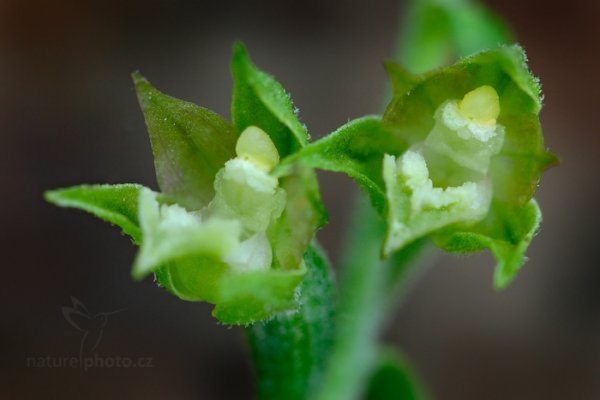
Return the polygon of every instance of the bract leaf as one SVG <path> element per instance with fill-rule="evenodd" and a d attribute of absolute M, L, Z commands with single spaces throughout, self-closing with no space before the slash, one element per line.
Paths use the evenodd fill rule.
<path fill-rule="evenodd" d="M 279 171 L 283 171 L 294 162 L 299 161 L 303 164 L 315 168 L 337 172 L 342 172 L 353 178 L 368 194 L 373 204 L 382 213 L 385 202 L 384 187 L 382 169 L 382 162 L 384 154 L 399 154 L 406 149 L 406 145 L 398 136 L 382 127 L 380 117 L 374 116 L 367 116 L 347 123 L 331 134 L 303 148 L 284 161 L 279 168 Z"/>

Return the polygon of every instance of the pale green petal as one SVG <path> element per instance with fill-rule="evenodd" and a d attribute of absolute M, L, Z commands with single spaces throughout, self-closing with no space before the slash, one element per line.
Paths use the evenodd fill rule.
<path fill-rule="evenodd" d="M 156 198 L 157 194 L 147 189 L 140 191 L 139 202 L 139 218 L 144 240 L 134 263 L 133 275 L 136 279 L 140 279 L 162 265 L 180 259 L 192 256 L 200 256 L 219 261 L 239 247 L 241 228 L 239 221 L 216 218 L 210 218 L 203 220 L 199 213 L 192 213 L 187 211 L 179 205 L 160 205 Z"/>

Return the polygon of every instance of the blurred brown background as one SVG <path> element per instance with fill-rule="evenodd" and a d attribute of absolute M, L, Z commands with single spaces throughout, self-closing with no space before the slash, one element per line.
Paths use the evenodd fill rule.
<path fill-rule="evenodd" d="M 161 90 L 229 115 L 230 80 L 227 62 L 233 40 L 243 39 L 257 64 L 277 77 L 290 92 L 314 138 L 324 134 L 352 118 L 379 111 L 386 80 L 379 61 L 391 55 L 401 5 L 392 0 L 367 2 L 326 0 L 205 2 L 201 1 L 131 0 L 92 2 L 70 0 L 40 1 L 0 0 L 0 181 L 3 185 L 1 218 L 2 274 L 0 333 L 0 399 L 244 399 L 252 397 L 252 378 L 241 331 L 217 326 L 207 305 L 180 302 L 150 282 L 134 283 L 128 275 L 135 248 L 112 227 L 77 212 L 59 209 L 42 202 L 42 190 L 81 183 L 139 182 L 156 188 L 149 144 L 129 75 L 138 68 Z M 529 252 L 530 259 L 514 284 L 502 294 L 492 290 L 492 260 L 489 255 L 461 258 L 441 255 L 415 284 L 386 333 L 386 339 L 405 349 L 436 399 L 600 399 L 600 245 L 598 238 L 600 187 L 597 171 L 600 104 L 600 3 L 596 1 L 493 1 L 488 4 L 510 21 L 529 55 L 532 69 L 541 78 L 546 98 L 543 114 L 547 145 L 561 156 L 563 165 L 546 173 L 538 196 L 546 219 Z M 27 365 L 28 357 L 77 357 L 83 334 L 67 323 L 60 308 L 71 305 L 71 296 L 81 300 L 92 314 L 126 308 L 109 317 L 96 353 L 104 357 L 152 358 L 152 368 L 44 368 Z M 336 261 L 338 238 L 345 226 L 352 186 L 348 179 L 334 174 L 322 174 L 322 187 L 333 221 L 319 236 Z"/>

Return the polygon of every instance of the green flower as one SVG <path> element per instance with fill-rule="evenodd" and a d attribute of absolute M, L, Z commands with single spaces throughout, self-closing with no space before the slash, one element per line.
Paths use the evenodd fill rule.
<path fill-rule="evenodd" d="M 520 47 L 512 46 L 480 53 L 462 60 L 454 65 L 417 76 L 412 75 L 396 64 L 388 64 L 387 68 L 395 87 L 394 96 L 383 117 L 383 126 L 405 143 L 407 150 L 397 156 L 385 155 L 383 171 L 386 190 L 386 215 L 388 230 L 384 251 L 387 255 L 426 235 L 430 235 L 439 246 L 453 252 L 470 252 L 489 248 L 499 261 L 494 282 L 500 288 L 505 286 L 524 262 L 524 252 L 538 228 L 541 216 L 533 195 L 543 170 L 556 162 L 556 157 L 545 151 L 539 118 L 541 96 L 538 81 L 528 72 L 525 55 Z"/>
<path fill-rule="evenodd" d="M 269 318 L 278 313 L 297 309 L 298 287 L 306 271 L 303 256 L 317 229 L 325 219 L 314 172 L 305 166 L 295 165 L 284 178 L 271 174 L 280 160 L 306 145 L 308 136 L 304 127 L 298 121 L 289 98 L 279 83 L 253 65 L 242 46 L 236 44 L 232 61 L 234 88 L 232 107 L 233 125 L 211 111 L 162 94 L 140 75 L 134 74 L 135 84 L 150 136 L 161 194 L 136 184 L 82 186 L 47 192 L 46 198 L 57 205 L 80 208 L 121 227 L 140 247 L 131 273 L 136 280 L 154 273 L 159 283 L 181 299 L 216 304 L 212 314 L 224 324 L 248 324 Z"/>
<path fill-rule="evenodd" d="M 375 208 L 386 218 L 387 232 L 383 247 L 383 255 L 388 256 L 420 238 L 429 236 L 441 247 L 449 251 L 464 253 L 490 249 L 498 261 L 494 284 L 499 288 L 506 286 L 523 263 L 525 251 L 539 226 L 541 214 L 533 196 L 542 172 L 557 161 L 556 157 L 545 150 L 539 118 L 541 96 L 538 82 L 528 70 L 523 50 L 515 45 L 479 53 L 463 59 L 456 64 L 420 75 L 413 75 L 398 64 L 387 63 L 386 67 L 394 89 L 394 95 L 382 118 L 369 116 L 352 121 L 320 140 L 310 144 L 282 162 L 277 171 L 285 171 L 287 163 L 300 160 L 304 165 L 348 174 L 367 192 Z"/>

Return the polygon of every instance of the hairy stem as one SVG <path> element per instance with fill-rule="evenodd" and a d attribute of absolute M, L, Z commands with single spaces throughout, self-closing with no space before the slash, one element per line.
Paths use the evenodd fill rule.
<path fill-rule="evenodd" d="M 372 208 L 365 200 L 361 199 L 357 206 L 346 249 L 339 303 L 335 323 L 334 344 L 320 388 L 315 398 L 319 400 L 344 399 L 354 399 L 359 397 L 364 390 L 368 376 L 371 372 L 378 352 L 378 337 L 397 296 L 401 285 L 406 282 L 418 258 L 428 246 L 426 240 L 418 241 L 408 246 L 394 257 L 385 261 L 380 261 L 381 244 L 385 233 L 384 223 Z"/>
<path fill-rule="evenodd" d="M 310 398 L 310 393 L 319 381 L 325 365 L 325 361 L 331 347 L 332 333 L 331 321 L 333 317 L 333 288 L 330 272 L 330 266 L 321 250 L 313 244 L 306 252 L 304 258 L 307 269 L 307 274 L 301 285 L 299 299 L 300 307 L 297 313 L 279 315 L 268 321 L 251 325 L 246 330 L 255 368 L 258 398 L 262 400 L 276 399 L 299 400 Z"/>

